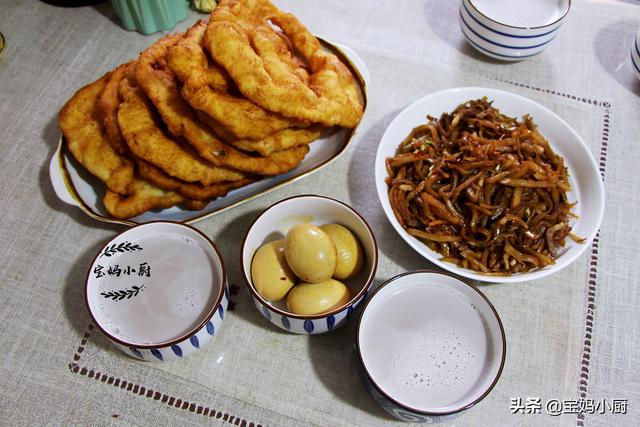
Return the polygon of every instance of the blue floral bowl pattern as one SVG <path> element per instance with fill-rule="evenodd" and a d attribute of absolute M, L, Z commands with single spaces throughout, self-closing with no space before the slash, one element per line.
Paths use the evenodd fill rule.
<path fill-rule="evenodd" d="M 155 221 L 132 227 L 117 235 L 104 246 L 95 257 L 87 274 L 85 286 L 85 298 L 88 311 L 97 328 L 118 348 L 128 355 L 140 360 L 161 362 L 179 360 L 203 348 L 220 330 L 229 306 L 229 293 L 223 260 L 214 243 L 202 232 L 190 226 L 170 221 Z"/>
<path fill-rule="evenodd" d="M 283 200 L 266 209 L 252 224 L 243 242 L 241 263 L 247 287 L 260 314 L 275 326 L 289 332 L 308 335 L 329 332 L 343 325 L 350 319 L 357 306 L 366 299 L 376 273 L 378 256 L 375 238 L 371 229 L 365 220 L 353 209 L 344 203 L 327 197 L 315 195 L 302 195 Z M 298 315 L 287 311 L 286 301 L 269 302 L 258 293 L 253 285 L 251 274 L 251 265 L 254 253 L 265 243 L 283 238 L 290 227 L 301 222 L 308 222 L 318 225 L 333 223 L 341 224 L 350 229 L 359 240 L 365 255 L 362 270 L 358 276 L 344 283 L 351 289 L 352 298 L 347 304 L 327 313 L 316 315 Z"/>
<path fill-rule="evenodd" d="M 367 293 L 365 292 L 362 296 L 337 312 L 326 316 L 322 315 L 313 317 L 309 316 L 299 316 L 293 317 L 293 315 L 280 310 L 275 310 L 271 304 L 264 304 L 254 296 L 253 300 L 256 307 L 263 317 L 276 326 L 290 332 L 301 334 L 317 334 L 329 332 L 345 324 L 352 316 L 355 310 L 362 301 L 366 299 Z"/>
<path fill-rule="evenodd" d="M 162 362 L 179 360 L 199 350 L 207 344 L 217 334 L 221 327 L 228 308 L 228 289 L 226 286 L 222 300 L 214 312 L 212 317 L 198 330 L 187 336 L 183 340 L 164 347 L 153 347 L 143 348 L 130 345 L 125 345 L 118 342 L 112 341 L 118 348 L 128 355 L 141 360 L 158 362 Z"/>

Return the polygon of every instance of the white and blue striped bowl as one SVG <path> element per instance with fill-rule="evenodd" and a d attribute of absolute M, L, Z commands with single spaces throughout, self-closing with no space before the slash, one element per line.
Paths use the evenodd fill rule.
<path fill-rule="evenodd" d="M 631 56 L 632 66 L 635 76 L 640 80 L 640 30 L 636 35 L 631 51 Z"/>
<path fill-rule="evenodd" d="M 128 355 L 140 360 L 162 362 L 179 360 L 201 349 L 217 334 L 221 327 L 228 308 L 229 296 L 225 270 L 222 258 L 214 243 L 202 232 L 190 226 L 170 221 L 156 221 L 134 226 L 119 234 L 107 243 L 96 255 L 87 274 L 85 285 L 85 301 L 90 315 L 97 328 L 119 349 Z M 176 237 L 187 239 L 201 247 L 208 258 L 207 268 L 211 268 L 212 276 L 210 297 L 205 304 L 206 311 L 193 321 L 194 325 L 179 335 L 155 342 L 131 342 L 120 336 L 106 314 L 99 309 L 99 300 L 104 290 L 96 277 L 96 267 L 106 258 L 102 256 L 110 250 L 113 258 L 125 269 L 124 265 L 138 265 L 139 259 L 126 259 L 125 256 L 134 254 L 116 248 L 127 243 L 135 244 L 151 236 L 171 236 L 162 240 L 163 250 L 170 251 Z M 154 265 L 153 259 L 143 258 L 150 266 L 151 273 L 162 269 L 162 265 Z M 162 287 L 152 286 L 158 282 L 150 279 L 145 292 L 157 291 Z M 117 304 L 126 304 L 136 298 L 137 294 L 129 298 L 119 298 Z M 166 280 L 166 274 L 155 275 L 160 280 Z M 142 248 L 139 253 L 142 254 L 144 246 L 139 244 Z M 167 261 L 158 261 L 162 264 Z"/>
<path fill-rule="evenodd" d="M 527 7 L 532 8 L 542 17 L 548 16 L 548 21 L 541 25 L 541 21 L 532 21 L 532 25 L 524 24 L 527 13 L 512 1 L 501 5 L 500 16 L 489 16 L 482 4 L 489 3 L 494 7 L 497 2 L 486 0 L 461 0 L 459 15 L 459 21 L 461 29 L 468 42 L 478 51 L 492 58 L 504 61 L 519 61 L 536 55 L 545 49 L 558 33 L 559 29 L 571 6 L 571 0 L 549 1 L 536 0 L 526 2 Z"/>
<path fill-rule="evenodd" d="M 301 334 L 318 334 L 332 331 L 348 321 L 356 308 L 366 298 L 374 280 L 378 261 L 377 245 L 373 232 L 365 220 L 351 207 L 337 200 L 317 195 L 301 195 L 282 200 L 271 206 L 258 216 L 250 228 L 244 240 L 241 255 L 241 263 L 246 284 L 256 307 L 261 314 L 274 325 L 289 332 Z M 352 298 L 347 304 L 328 313 L 317 315 L 298 315 L 287 311 L 286 301 L 270 302 L 259 295 L 253 284 L 251 274 L 251 265 L 255 252 L 265 243 L 284 238 L 289 228 L 296 224 L 305 222 L 319 225 L 338 223 L 350 229 L 358 239 L 366 256 L 361 273 L 353 279 L 344 282 L 351 290 Z"/>

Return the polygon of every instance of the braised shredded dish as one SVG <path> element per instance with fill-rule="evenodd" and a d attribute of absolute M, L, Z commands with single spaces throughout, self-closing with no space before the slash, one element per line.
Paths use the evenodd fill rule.
<path fill-rule="evenodd" d="M 450 113 L 443 113 L 439 119 L 428 116 L 426 124 L 416 127 L 400 145 L 395 156 L 386 159 L 388 194 L 395 216 L 406 231 L 443 256 L 442 260 L 489 275 L 510 275 L 553 264 L 567 236 L 578 242 L 584 241 L 572 233 L 569 218 L 576 217 L 571 211 L 575 203 L 568 203 L 567 192 L 571 190 L 568 173 L 562 157 L 555 153 L 529 116 L 524 116 L 522 121 L 502 115 L 486 98 L 463 103 Z"/>

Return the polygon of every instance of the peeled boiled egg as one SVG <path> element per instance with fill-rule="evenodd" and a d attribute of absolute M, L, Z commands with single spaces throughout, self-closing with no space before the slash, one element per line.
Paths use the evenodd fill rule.
<path fill-rule="evenodd" d="M 287 264 L 284 255 L 284 240 L 277 240 L 265 244 L 256 251 L 251 266 L 252 281 L 257 292 L 264 298 L 269 301 L 276 301 L 282 299 L 295 284 L 295 276 Z"/>
<path fill-rule="evenodd" d="M 329 279 L 320 283 L 301 283 L 292 288 L 287 297 L 287 304 L 289 311 L 296 314 L 305 315 L 311 315 L 327 313 L 348 303 L 351 298 L 349 290 L 343 283 L 334 279 Z"/>
<path fill-rule="evenodd" d="M 335 245 L 337 256 L 336 268 L 333 277 L 341 280 L 350 279 L 356 276 L 361 270 L 363 262 L 363 252 L 360 244 L 358 240 L 348 228 L 339 224 L 327 224 L 320 227 L 329 237 Z"/>
<path fill-rule="evenodd" d="M 288 232 L 284 241 L 284 250 L 286 261 L 291 269 L 302 281 L 312 283 L 319 283 L 331 278 L 334 273 L 336 266 L 336 249 L 333 243 L 327 234 L 318 227 L 307 223 L 294 225 Z"/>

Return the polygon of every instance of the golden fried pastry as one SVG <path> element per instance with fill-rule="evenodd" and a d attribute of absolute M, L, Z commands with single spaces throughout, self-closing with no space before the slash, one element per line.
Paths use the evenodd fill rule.
<path fill-rule="evenodd" d="M 228 93 L 229 86 L 228 82 L 229 78 L 226 72 L 218 66 L 209 62 L 201 45 L 207 23 L 201 21 L 187 31 L 184 38 L 169 49 L 166 56 L 167 64 L 184 84 L 181 93 L 185 100 L 195 109 L 205 113 L 222 126 L 236 138 L 262 139 L 278 131 L 301 123 L 294 119 L 288 119 L 270 111 L 266 110 L 243 97 L 234 96 Z"/>
<path fill-rule="evenodd" d="M 224 92 L 213 90 L 209 85 L 194 90 L 189 81 L 182 88 L 182 96 L 194 108 L 205 113 L 220 124 L 237 138 L 262 139 L 278 131 L 300 124 L 296 119 L 287 119 L 277 114 L 264 109 L 245 98 L 236 97 Z"/>
<path fill-rule="evenodd" d="M 129 195 L 123 196 L 108 190 L 103 199 L 103 203 L 108 213 L 114 217 L 122 219 L 137 216 L 149 210 L 160 208 L 168 208 L 181 203 L 185 202 L 185 198 L 175 192 L 167 191 L 155 186 L 150 183 L 140 179 L 134 179 L 130 186 L 130 190 Z M 194 208 L 202 205 L 198 203 L 196 206 L 190 205 Z M 189 201 L 185 205 L 190 206 Z"/>
<path fill-rule="evenodd" d="M 170 176 L 165 173 L 159 168 L 148 162 L 136 158 L 135 160 L 139 174 L 150 182 L 164 189 L 174 191 L 193 200 L 198 200 L 207 201 L 214 198 L 224 196 L 231 190 L 247 185 L 255 180 L 250 178 L 246 178 L 235 181 L 231 181 L 205 186 L 198 183 L 192 183 L 177 179 Z"/>
<path fill-rule="evenodd" d="M 169 49 L 165 58 L 169 67 L 184 84 L 181 94 L 197 111 L 200 120 L 209 125 L 221 139 L 239 149 L 258 153 L 263 156 L 268 156 L 273 152 L 311 143 L 321 135 L 322 127 L 304 128 L 299 129 L 288 127 L 294 124 L 303 124 L 295 120 L 285 120 L 280 116 L 265 110 L 243 97 L 234 96 L 228 93 L 230 85 L 228 74 L 216 64 L 208 59 L 201 45 L 207 23 L 200 20 L 186 32 L 185 37 Z M 291 59 L 293 65 L 303 70 L 301 75 L 308 79 L 308 75 L 302 66 Z M 282 45 L 283 51 L 287 45 L 283 37 L 276 36 Z"/>
<path fill-rule="evenodd" d="M 246 151 L 258 153 L 263 156 L 268 156 L 276 152 L 286 150 L 304 145 L 308 145 L 320 137 L 325 128 L 320 125 L 315 125 L 305 128 L 289 128 L 278 131 L 262 139 L 257 140 L 251 139 L 238 139 L 215 121 L 204 113 L 198 111 L 198 115 L 202 121 L 210 126 L 218 136 L 236 148 Z"/>
<path fill-rule="evenodd" d="M 299 165 L 310 150 L 309 144 L 320 137 L 327 126 L 355 127 L 364 113 L 361 95 L 350 71 L 333 55 L 324 51 L 317 40 L 292 16 L 281 12 L 267 0 L 223 0 L 208 21 L 199 21 L 184 33 L 165 36 L 141 53 L 138 60 L 121 65 L 95 82 L 81 89 L 66 103 L 58 118 L 69 151 L 90 172 L 106 183 L 107 190 L 103 200 L 107 212 L 115 218 L 128 218 L 153 209 L 179 205 L 187 209 L 204 209 L 209 201 L 266 176 L 287 172 Z"/>
<path fill-rule="evenodd" d="M 110 215 L 116 218 L 126 218 L 136 216 L 148 210 L 158 208 L 166 208 L 182 203 L 196 207 L 193 203 L 177 193 L 163 190 L 135 176 L 132 162 L 127 158 L 117 153 L 107 140 L 105 131 L 96 111 L 98 98 L 110 79 L 115 75 L 108 73 L 97 81 L 80 89 L 61 111 L 59 121 L 66 139 L 68 148 L 76 159 L 91 172 L 107 184 L 107 190 L 103 200 L 104 207 Z"/>
<path fill-rule="evenodd" d="M 107 141 L 104 135 L 104 130 L 96 111 L 96 102 L 99 95 L 113 74 L 108 73 L 96 81 L 78 90 L 62 109 L 59 115 L 59 125 L 65 137 L 67 146 L 75 158 L 91 173 L 104 182 L 111 191 L 124 195 L 128 194 L 128 188 L 134 178 L 134 170 L 133 165 L 129 159 L 117 153 Z"/>
<path fill-rule="evenodd" d="M 169 48 L 165 57 L 168 66 L 175 74 L 178 79 L 183 83 L 190 81 L 192 88 L 196 89 L 205 86 L 210 86 L 214 89 L 224 92 L 228 92 L 230 87 L 235 85 L 225 70 L 209 59 L 201 45 L 208 21 L 199 21 L 187 30 L 183 37 L 174 45 Z"/>
<path fill-rule="evenodd" d="M 200 156 L 218 166 L 230 167 L 245 172 L 264 175 L 273 175 L 286 172 L 297 166 L 302 160 L 308 151 L 308 146 L 302 146 L 274 153 L 267 157 L 252 157 L 221 141 L 210 128 L 199 120 L 196 113 L 181 96 L 173 73 L 168 67 L 164 58 L 168 49 L 180 39 L 180 33 L 164 37 L 141 54 L 136 69 L 136 79 L 156 108 L 171 133 L 176 137 L 184 137 L 196 150 Z"/>
<path fill-rule="evenodd" d="M 321 136 L 325 127 L 318 125 L 306 128 L 291 128 L 280 131 L 260 140 L 243 139 L 235 140 L 232 143 L 235 147 L 247 151 L 256 152 L 264 156 L 267 156 L 279 151 L 287 150 L 292 148 L 310 144 Z"/>
<path fill-rule="evenodd" d="M 204 209 L 207 205 L 209 201 L 201 200 L 196 200 L 186 199 L 186 200 L 181 203 L 180 202 L 180 207 L 186 210 L 192 210 L 196 211 Z"/>
<path fill-rule="evenodd" d="M 328 126 L 337 125 L 352 128 L 358 124 L 363 114 L 363 105 L 354 77 L 344 64 L 333 54 L 323 50 L 318 40 L 292 15 L 281 12 L 267 0 L 223 0 L 212 14 L 206 30 L 203 42 L 215 61 L 225 69 L 245 96 L 260 106 L 288 117 L 320 123 Z M 277 33 L 270 24 L 278 25 L 291 42 L 293 51 L 298 52 L 311 71 L 308 83 L 292 70 L 292 64 L 284 60 L 280 44 L 275 42 Z"/>
<path fill-rule="evenodd" d="M 126 154 L 128 150 L 118 125 L 117 113 L 120 102 L 119 91 L 120 84 L 125 76 L 129 74 L 135 65 L 135 61 L 130 62 L 119 66 L 111 73 L 111 76 L 98 97 L 96 107 L 97 113 L 104 127 L 106 138 L 115 151 L 121 154 Z"/>
<path fill-rule="evenodd" d="M 204 186 L 227 181 L 235 181 L 247 177 L 243 173 L 229 169 L 213 166 L 193 152 L 190 147 L 180 143 L 167 135 L 161 127 L 158 116 L 149 100 L 139 87 L 127 87 L 126 79 L 121 87 L 121 93 L 124 101 L 120 106 L 118 113 L 118 123 L 130 151 L 136 156 L 154 164 L 170 175 L 188 182 L 201 182 Z"/>

